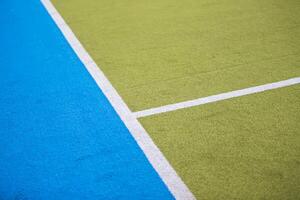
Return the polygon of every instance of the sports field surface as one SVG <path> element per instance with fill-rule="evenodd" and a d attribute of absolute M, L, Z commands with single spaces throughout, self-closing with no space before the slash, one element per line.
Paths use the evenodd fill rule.
<path fill-rule="evenodd" d="M 32 0 L 25 2 L 14 0 L 4 0 L 0 16 L 1 27 L 0 40 L 3 46 L 0 59 L 0 199 L 188 199 L 268 199 L 273 200 L 300 199 L 300 0 L 125 0 Z"/>

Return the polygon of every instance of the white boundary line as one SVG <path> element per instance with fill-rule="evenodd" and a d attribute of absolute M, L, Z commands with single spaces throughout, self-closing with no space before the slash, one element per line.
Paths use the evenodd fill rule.
<path fill-rule="evenodd" d="M 224 100 L 228 99 L 242 96 L 261 92 L 268 90 L 271 90 L 279 88 L 293 85 L 298 84 L 300 83 L 300 77 L 295 77 L 297 78 L 292 78 L 287 80 L 276 82 L 258 86 L 248 88 L 229 92 L 219 94 L 197 99 L 187 101 L 163 106 L 144 110 L 136 112 L 134 114 L 136 118 L 139 118 L 166 112 L 174 111 L 180 109 L 196 106 Z"/>
<path fill-rule="evenodd" d="M 152 165 L 175 198 L 185 200 L 195 199 L 194 195 L 190 191 L 163 155 L 134 115 L 125 103 L 109 81 L 104 74 L 90 56 L 80 43 L 72 31 L 52 4 L 49 0 L 40 0 L 57 25 L 75 52 L 87 69 L 99 87 L 105 95 L 128 129 L 140 147 L 143 151 L 149 161 Z"/>

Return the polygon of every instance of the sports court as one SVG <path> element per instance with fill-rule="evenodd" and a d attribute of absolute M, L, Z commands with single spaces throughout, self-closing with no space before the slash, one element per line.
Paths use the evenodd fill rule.
<path fill-rule="evenodd" d="M 31 0 L 34 6 L 7 3 L 11 15 L 32 12 L 26 23 L 19 22 L 13 30 L 17 33 L 22 25 L 24 30 L 14 47 L 31 38 L 25 47 L 17 52 L 18 57 L 29 58 L 23 52 L 30 48 L 35 48 L 33 57 L 41 59 L 26 61 L 29 66 L 35 61 L 36 68 L 24 71 L 22 59 L 15 64 L 21 78 L 28 72 L 30 79 L 20 79 L 26 86 L 3 76 L 4 84 L 8 85 L 2 96 L 6 96 L 0 103 L 11 118 L 11 125 L 5 121 L 7 115 L 2 114 L 5 124 L 1 129 L 9 136 L 1 136 L 9 142 L 12 136 L 29 125 L 31 133 L 41 133 L 40 129 L 55 126 L 52 133 L 59 139 L 58 130 L 69 140 L 61 140 L 60 151 L 65 146 L 74 145 L 64 153 L 56 152 L 62 158 L 71 157 L 90 163 L 70 172 L 81 174 L 80 179 L 74 174 L 62 173 L 60 169 L 51 168 L 53 172 L 40 171 L 40 177 L 61 173 L 56 179 L 49 182 L 54 185 L 67 177 L 68 183 L 61 183 L 60 190 L 71 191 L 57 194 L 57 198 L 72 199 L 71 193 L 75 199 L 276 199 L 300 199 L 300 12 L 300 0 L 188 0 L 184 1 L 164 0 L 97 0 L 47 0 L 39 1 Z M 4 181 L 0 181 L 0 190 L 9 198 L 14 193 L 14 189 L 28 183 L 21 178 L 24 174 L 16 175 L 21 181 L 16 185 L 6 169 L 10 167 L 14 172 L 19 164 L 12 163 L 21 156 L 16 151 L 13 157 L 7 156 L 15 144 L 11 144 L 0 157 L 4 163 L 9 158 L 10 164 L 0 169 Z M 25 126 L 15 128 L 14 121 L 22 121 L 15 112 L 16 107 L 22 110 L 33 109 L 40 114 L 32 114 Z M 48 194 L 59 190 L 55 187 L 43 196 L 38 193 L 27 199 L 49 198 Z M 55 138 L 51 143 L 46 136 L 40 146 L 56 147 Z M 33 92 L 29 103 L 18 100 L 27 97 L 23 87 Z M 26 176 L 33 172 L 31 153 L 28 161 Z M 64 172 L 74 164 L 72 159 L 64 160 Z M 5 43 L 6 37 L 12 40 L 13 35 L 8 32 L 0 38 Z M 31 189 L 39 190 L 41 183 L 33 181 Z M 10 193 L 6 193 L 7 180 L 11 181 Z M 46 100 L 39 100 L 41 88 L 44 92 Z M 18 95 L 12 95 L 12 87 L 18 87 Z M 49 122 L 37 127 L 42 117 Z M 50 163 L 55 167 L 60 161 L 54 158 Z M 2 65 L 9 65 L 7 59 L 0 59 Z M 83 189 L 73 182 L 82 180 Z M 94 183 L 95 173 L 102 178 Z M 40 157 L 39 161 L 44 165 L 49 164 Z M 9 56 L 16 51 L 10 48 L 12 52 L 3 52 Z M 33 26 L 32 30 L 27 32 L 27 26 Z M 82 147 L 86 153 L 78 152 Z M 9 67 L 2 72 L 9 73 Z M 25 193 L 31 193 L 26 186 Z M 32 139 L 25 137 L 30 144 Z M 41 110 L 46 108 L 47 115 Z M 12 27 L 7 23 L 7 30 Z"/>

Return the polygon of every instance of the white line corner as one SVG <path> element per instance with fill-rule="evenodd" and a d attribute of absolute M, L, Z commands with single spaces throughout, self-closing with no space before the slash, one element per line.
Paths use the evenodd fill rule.
<path fill-rule="evenodd" d="M 101 70 L 89 55 L 76 37 L 72 31 L 52 4 L 50 0 L 41 0 L 42 3 L 75 52 L 86 68 L 94 79 L 97 84 L 102 91 L 105 95 L 136 141 L 153 167 L 159 175 L 170 191 L 176 199 L 183 200 L 191 200 L 196 199 L 188 188 L 177 174 L 170 164 L 152 140 L 135 116 L 130 110 L 123 100 L 109 81 Z"/>

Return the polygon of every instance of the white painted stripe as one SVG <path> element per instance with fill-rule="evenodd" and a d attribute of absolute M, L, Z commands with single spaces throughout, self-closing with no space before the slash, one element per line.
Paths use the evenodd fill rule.
<path fill-rule="evenodd" d="M 195 199 L 194 195 L 190 191 L 177 174 L 155 144 L 142 126 L 133 114 L 128 107 L 97 65 L 89 55 L 80 43 L 72 31 L 63 19 L 49 0 L 42 0 L 43 5 L 56 23 L 59 28 L 77 55 L 83 63 L 97 84 L 108 99 L 138 144 L 145 154 L 147 158 L 164 182 L 170 191 L 176 199 L 182 199 L 184 200 Z"/>
<path fill-rule="evenodd" d="M 143 111 L 139 111 L 134 113 L 135 117 L 138 118 L 144 117 L 157 114 L 173 111 L 180 109 L 196 106 L 210 103 L 224 100 L 228 99 L 242 96 L 261 92 L 268 90 L 272 90 L 278 88 L 280 88 L 293 85 L 298 84 L 300 83 L 300 77 L 295 77 L 297 78 L 292 78 L 287 80 L 276 82 L 258 86 L 248 88 L 229 92 L 219 94 L 197 99 L 187 101 L 163 106 L 144 110 Z"/>

